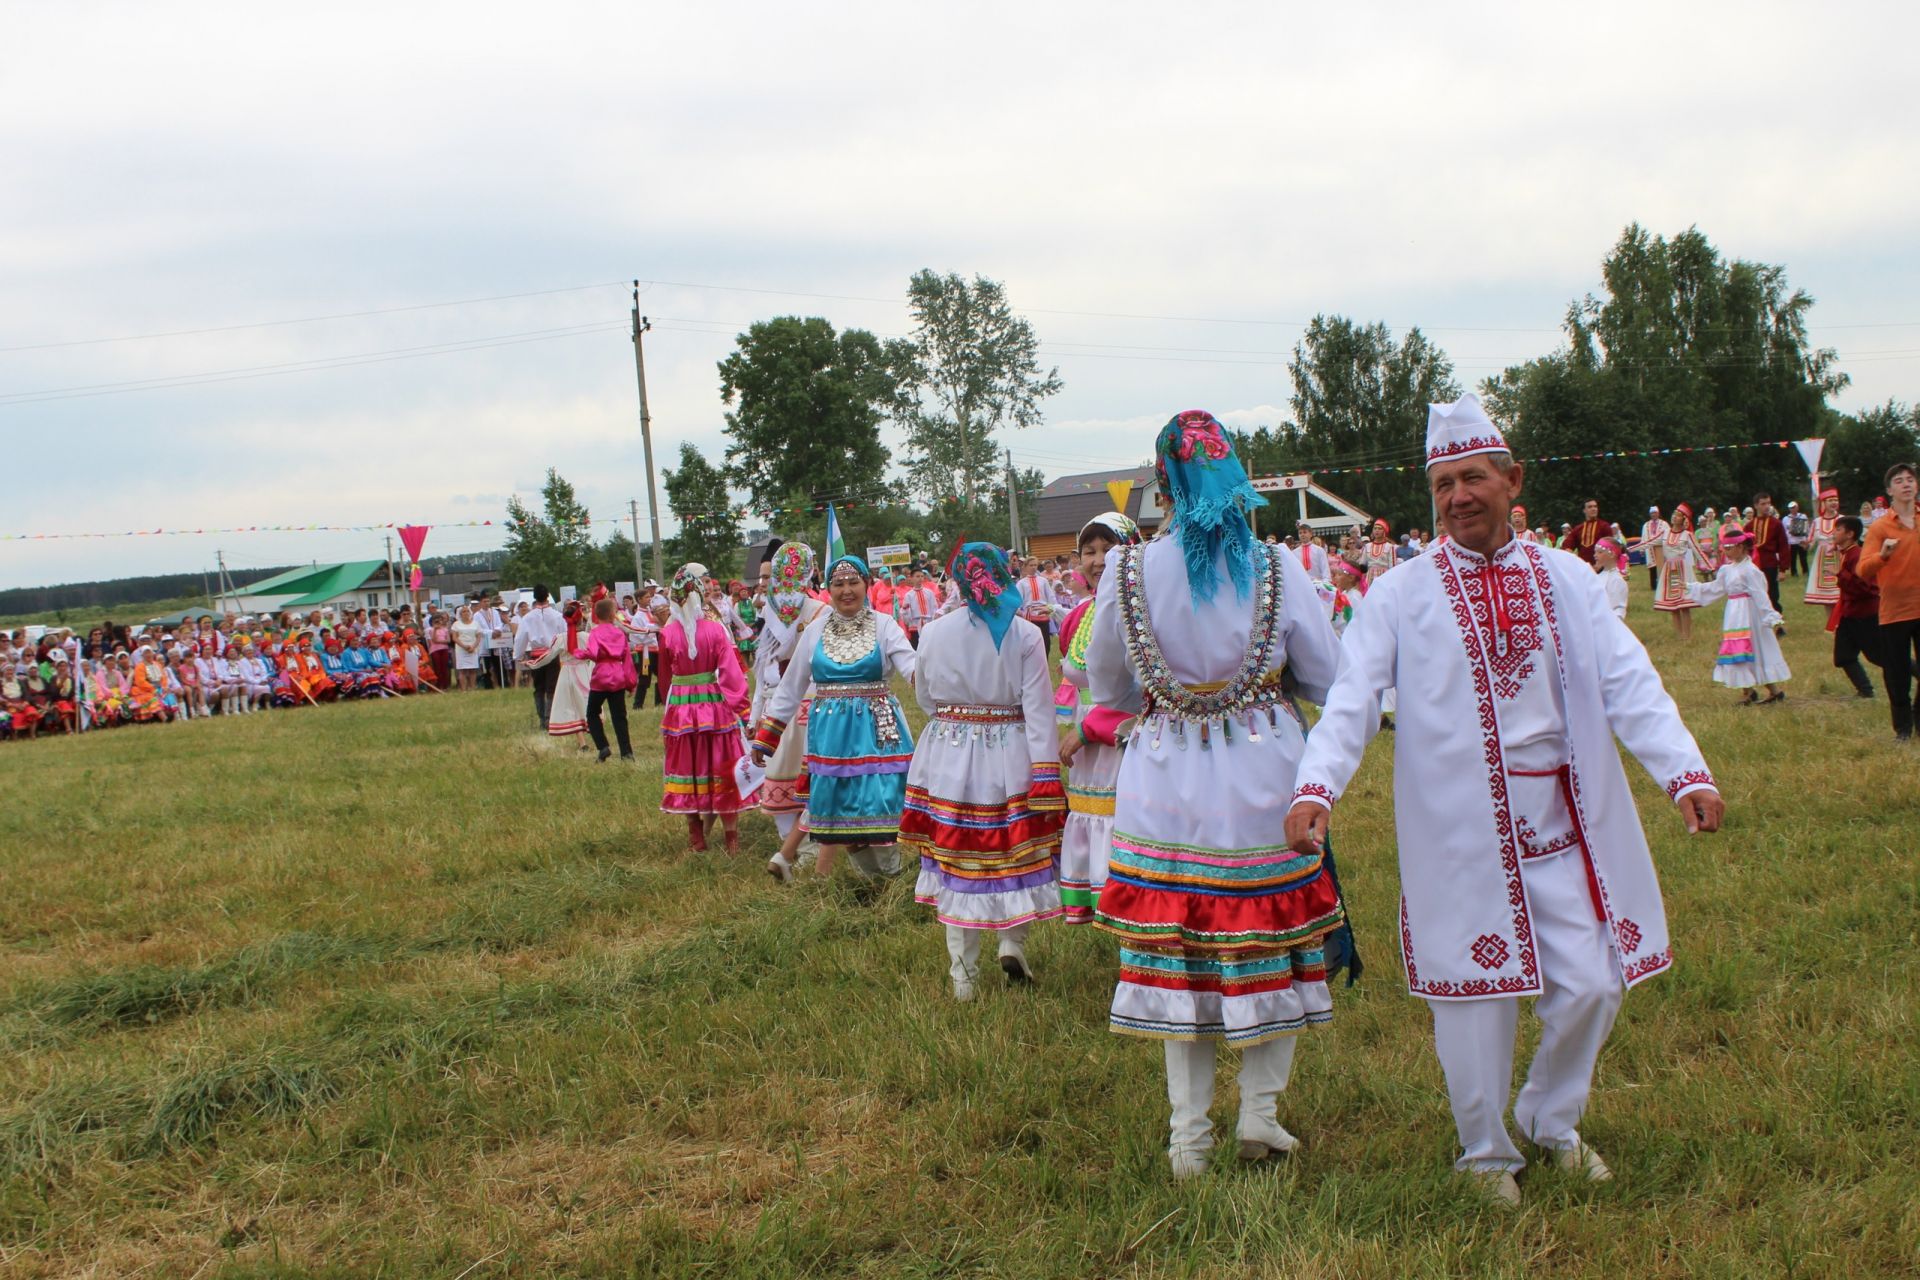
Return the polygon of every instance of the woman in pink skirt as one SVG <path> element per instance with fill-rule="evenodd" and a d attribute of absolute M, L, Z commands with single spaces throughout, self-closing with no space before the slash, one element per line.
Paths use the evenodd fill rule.
<path fill-rule="evenodd" d="M 658 678 L 670 689 L 661 729 L 665 740 L 663 811 L 687 815 L 690 849 L 704 852 L 707 833 L 716 815 L 724 828 L 726 852 L 738 853 L 737 814 L 745 807 L 734 782 L 734 766 L 744 753 L 741 719 L 749 708 L 749 691 L 731 632 L 710 610 L 702 597 L 707 568 L 690 562 L 675 573 L 671 586 L 675 617 L 660 630 Z"/>

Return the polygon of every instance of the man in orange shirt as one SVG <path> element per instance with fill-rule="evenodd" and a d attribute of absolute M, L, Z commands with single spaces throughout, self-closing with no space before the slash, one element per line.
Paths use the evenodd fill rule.
<path fill-rule="evenodd" d="M 1897 463 L 1886 472 L 1885 486 L 1891 500 L 1889 509 L 1868 528 L 1857 568 L 1858 576 L 1879 588 L 1883 668 L 1895 735 L 1900 742 L 1913 739 L 1913 680 L 1916 652 L 1920 647 L 1920 531 L 1916 531 L 1916 493 L 1920 491 L 1920 474 L 1913 463 Z"/>

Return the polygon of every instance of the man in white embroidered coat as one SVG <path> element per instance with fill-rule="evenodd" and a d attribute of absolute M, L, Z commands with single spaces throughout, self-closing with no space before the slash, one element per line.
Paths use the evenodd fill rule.
<path fill-rule="evenodd" d="M 1564 1167 L 1601 1181 L 1611 1173 L 1578 1133 L 1596 1059 L 1627 989 L 1671 964 L 1667 926 L 1654 867 L 1615 742 L 1617 736 L 1676 802 L 1689 831 L 1716 831 L 1724 808 L 1703 759 L 1639 641 L 1611 611 L 1595 573 L 1577 556 L 1514 539 L 1506 519 L 1524 474 L 1474 396 L 1430 409 L 1427 478 L 1448 537 L 1446 545 L 1378 581 L 1344 637 L 1339 673 L 1303 757 L 1286 836 L 1299 851 L 1317 847 L 1377 720 L 1379 690 L 1401 687 L 1394 784 L 1402 891 L 1401 933 L 1410 991 L 1428 1000 L 1463 1154 L 1457 1164 L 1497 1203 L 1518 1204 L 1516 1173 L 1526 1163 L 1506 1129 L 1519 996 L 1537 996 L 1542 1038 L 1513 1111 L 1521 1132 Z"/>

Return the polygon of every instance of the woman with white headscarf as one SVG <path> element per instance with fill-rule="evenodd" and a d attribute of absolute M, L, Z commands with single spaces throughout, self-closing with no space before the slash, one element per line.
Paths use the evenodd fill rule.
<path fill-rule="evenodd" d="M 690 562 L 677 571 L 670 584 L 675 616 L 660 630 L 659 677 L 671 690 L 662 721 L 665 772 L 662 811 L 687 817 L 689 846 L 696 853 L 707 848 L 706 835 L 716 817 L 724 828 L 726 853 L 735 854 L 739 850 L 738 813 L 754 805 L 741 799 L 734 780 L 734 766 L 744 754 L 741 722 L 750 707 L 747 683 L 729 629 L 709 615 L 702 593 L 708 570 L 702 565 Z"/>
<path fill-rule="evenodd" d="M 793 659 L 804 631 L 829 608 L 807 593 L 814 572 L 814 553 L 805 543 L 787 542 L 775 549 L 769 559 L 769 588 L 764 627 L 755 654 L 754 724 L 760 723 Z M 772 817 L 782 838 L 782 846 L 769 860 L 767 870 L 776 881 L 790 882 L 804 832 L 799 822 L 807 803 L 806 727 L 811 699 L 803 696 L 793 722 L 767 764 L 766 775 L 759 792 L 761 809 Z"/>

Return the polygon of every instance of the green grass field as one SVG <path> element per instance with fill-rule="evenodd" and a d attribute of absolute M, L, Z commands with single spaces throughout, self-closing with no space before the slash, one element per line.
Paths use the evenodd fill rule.
<path fill-rule="evenodd" d="M 877 904 L 860 906 L 845 881 L 778 889 L 761 872 L 773 827 L 757 815 L 744 824 L 751 857 L 685 854 L 679 824 L 660 815 L 656 713 L 639 718 L 640 767 L 604 766 L 533 736 L 526 693 L 460 695 L 138 729 L 0 747 L 6 837 L 0 857 L 0 1275 L 39 1276 L 1287 1276 L 1886 1276 L 1920 1269 L 1920 1057 L 1915 1033 L 1920 755 L 1892 744 L 1883 701 L 1857 703 L 1829 662 L 1816 611 L 1790 605 L 1790 702 L 1745 710 L 1707 680 L 1714 630 L 1681 649 L 1636 582 L 1635 619 L 1718 773 L 1730 807 L 1722 835 L 1688 839 L 1667 802 L 1630 763 L 1674 923 L 1677 969 L 1629 995 L 1583 1129 L 1619 1175 L 1596 1188 L 1536 1166 L 1517 1217 L 1480 1207 L 1449 1174 L 1454 1136 L 1424 1008 L 1406 995 L 1397 956 L 1388 748 L 1377 743 L 1335 829 L 1369 975 L 1337 998 L 1335 1023 L 1306 1039 L 1280 1117 L 1306 1144 L 1282 1169 L 1218 1168 L 1191 1184 L 1168 1180 L 1159 1048 L 1106 1031 L 1115 947 L 1094 930 L 1036 928 L 1037 990 L 987 989 L 968 1007 L 947 998 L 942 937 L 902 877 Z M 1225 1134 L 1234 1106 L 1228 1061 L 1214 1115 Z"/>

